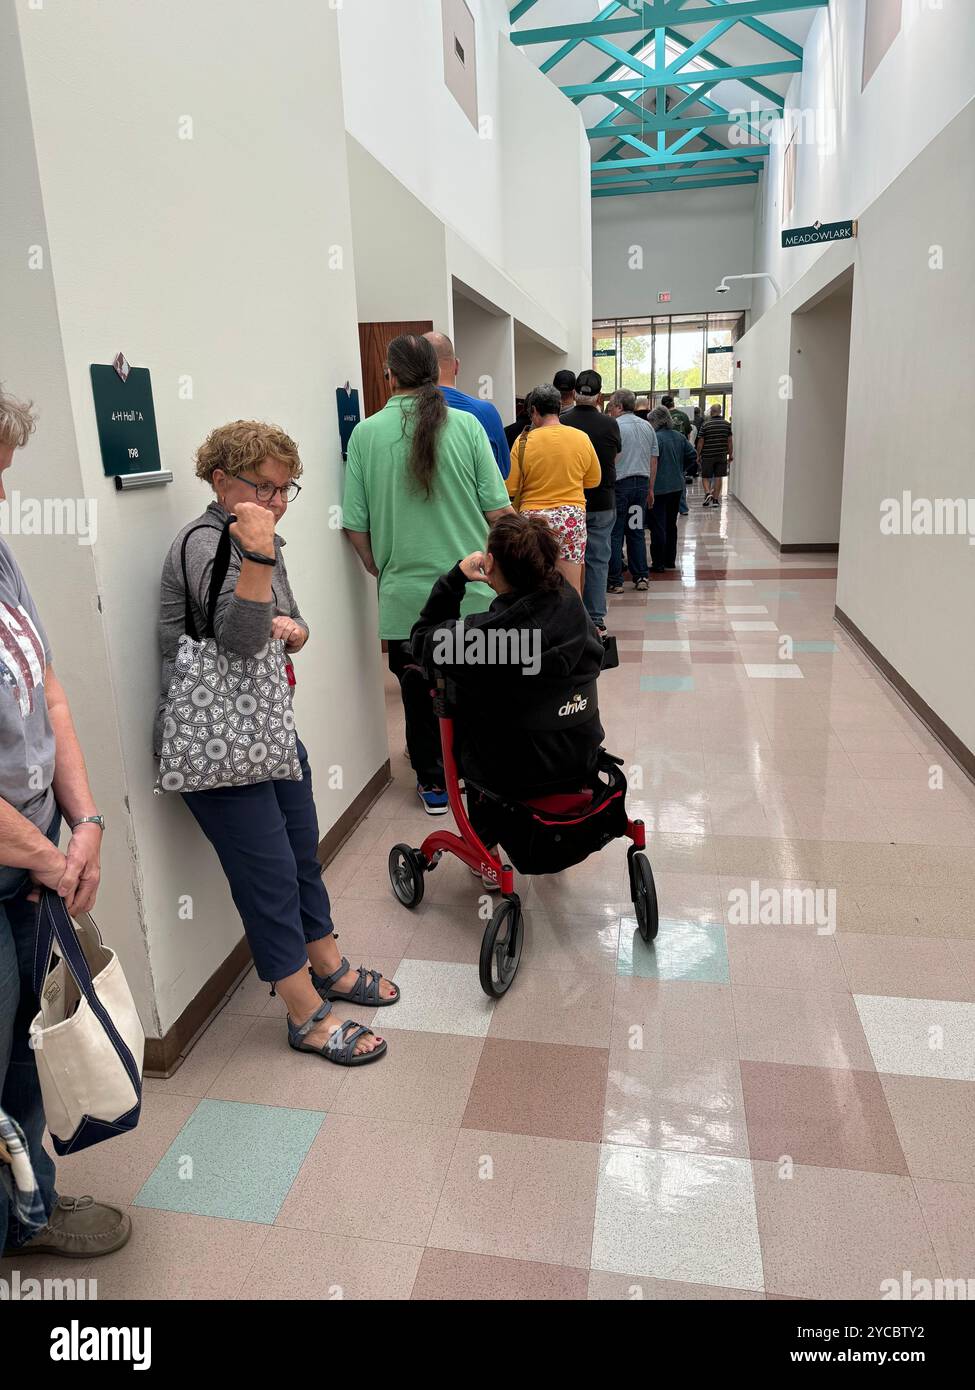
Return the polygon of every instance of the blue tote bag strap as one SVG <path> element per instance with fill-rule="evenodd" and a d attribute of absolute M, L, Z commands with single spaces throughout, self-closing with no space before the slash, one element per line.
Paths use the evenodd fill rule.
<path fill-rule="evenodd" d="M 51 890 L 42 889 L 38 912 L 38 922 L 33 973 L 36 994 L 41 997 L 54 946 L 71 973 L 94 1015 L 98 1019 L 122 1061 L 136 1089 L 137 1094 L 141 1093 L 141 1073 L 128 1046 L 118 1032 L 112 1019 L 98 997 L 94 988 L 90 968 L 73 922 L 61 897 Z"/>

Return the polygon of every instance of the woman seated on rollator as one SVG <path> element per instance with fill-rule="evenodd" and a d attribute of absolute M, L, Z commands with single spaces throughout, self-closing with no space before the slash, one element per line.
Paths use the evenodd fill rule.
<path fill-rule="evenodd" d="M 543 518 L 509 513 L 493 523 L 484 552 L 470 554 L 436 582 L 409 639 L 414 657 L 428 672 L 441 671 L 453 686 L 454 748 L 460 775 L 500 796 L 523 802 L 560 793 L 578 793 L 594 776 L 604 733 L 592 700 L 593 718 L 573 707 L 573 690 L 594 681 L 603 663 L 604 645 L 575 588 L 564 579 L 558 568 L 559 540 Z M 543 691 L 566 686 L 566 727 L 549 729 L 525 726 Z M 487 849 L 495 849 L 497 805 L 467 786 L 467 809 L 474 829 Z M 467 583 L 487 583 L 498 595 L 488 610 L 461 619 L 460 610 Z"/>

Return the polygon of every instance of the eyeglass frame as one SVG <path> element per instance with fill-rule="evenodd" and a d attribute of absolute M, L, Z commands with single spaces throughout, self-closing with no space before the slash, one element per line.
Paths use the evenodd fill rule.
<path fill-rule="evenodd" d="M 253 488 L 258 496 L 258 500 L 269 502 L 273 500 L 276 494 L 281 494 L 282 500 L 287 504 L 296 500 L 302 489 L 301 485 L 291 479 L 287 485 L 277 486 L 266 480 L 256 483 L 238 474 L 236 480 L 245 483 Z M 271 488 L 270 496 L 260 497 L 261 488 Z M 294 489 L 294 495 L 289 497 L 285 495 L 285 489 Z"/>

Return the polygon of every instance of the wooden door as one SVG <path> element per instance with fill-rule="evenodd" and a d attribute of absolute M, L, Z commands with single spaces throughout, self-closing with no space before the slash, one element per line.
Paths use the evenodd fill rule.
<path fill-rule="evenodd" d="M 421 335 L 434 329 L 432 321 L 415 321 L 411 322 L 371 322 L 358 324 L 359 332 L 363 387 L 363 416 L 367 417 L 382 409 L 391 393 L 383 374 L 388 346 L 397 337 L 403 334 Z"/>

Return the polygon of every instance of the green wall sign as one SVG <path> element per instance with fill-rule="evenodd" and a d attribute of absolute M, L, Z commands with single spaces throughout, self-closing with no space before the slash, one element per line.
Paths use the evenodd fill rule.
<path fill-rule="evenodd" d="M 112 477 L 121 475 L 161 471 L 161 466 L 149 369 L 129 367 L 120 353 L 115 365 L 90 364 L 90 370 L 99 440 L 105 476 Z"/>
<path fill-rule="evenodd" d="M 817 244 L 854 238 L 857 233 L 857 222 L 853 220 L 826 224 L 817 221 L 812 226 L 782 231 L 782 247 L 787 248 L 805 245 Z"/>

